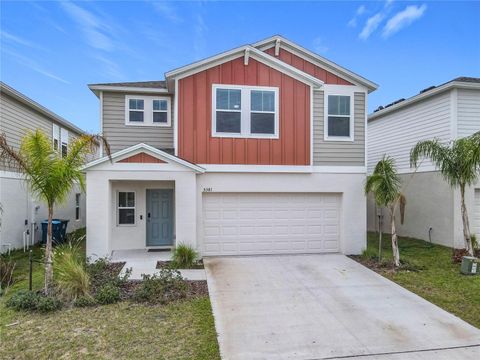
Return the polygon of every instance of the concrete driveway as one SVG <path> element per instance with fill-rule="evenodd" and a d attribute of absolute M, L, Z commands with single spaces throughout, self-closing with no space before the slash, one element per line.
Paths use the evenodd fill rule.
<path fill-rule="evenodd" d="M 221 353 L 224 359 L 321 359 L 354 358 L 383 360 L 388 359 L 480 359 L 480 330 L 373 272 L 345 256 L 335 254 L 331 255 L 314 255 L 227 257 L 209 258 L 205 259 L 207 278 Z"/>

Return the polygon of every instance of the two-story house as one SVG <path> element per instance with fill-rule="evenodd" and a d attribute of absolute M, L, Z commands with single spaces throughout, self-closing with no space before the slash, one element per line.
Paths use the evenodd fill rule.
<path fill-rule="evenodd" d="M 5 134 L 7 143 L 15 149 L 19 150 L 22 139 L 29 131 L 33 132 L 39 129 L 51 137 L 53 149 L 63 154 L 68 153 L 68 144 L 75 138 L 84 133 L 81 129 L 4 83 L 0 81 L 0 133 Z M 1 222 L 0 233 L 0 253 L 15 248 L 25 247 L 39 241 L 41 237 L 41 221 L 47 219 L 47 208 L 45 204 L 32 196 L 21 174 L 13 168 L 0 165 L 0 202 L 2 209 L 0 213 Z M 80 190 L 79 186 L 76 186 L 64 203 L 54 208 L 54 218 L 69 219 L 67 231 L 71 231 L 85 226 L 85 195 Z"/>
<path fill-rule="evenodd" d="M 402 99 L 370 114 L 368 118 L 368 171 L 372 172 L 377 162 L 386 154 L 394 159 L 402 180 L 407 201 L 404 224 L 397 224 L 397 231 L 400 235 L 418 238 L 452 247 L 463 248 L 464 246 L 459 189 L 452 189 L 429 160 L 424 160 L 417 170 L 410 167 L 410 152 L 417 142 L 436 138 L 444 143 L 471 135 L 480 130 L 480 78 L 459 77 L 441 85 L 430 87 L 407 99 Z M 466 189 L 466 205 L 470 220 L 471 230 L 480 239 L 480 182 Z M 378 230 L 380 209 L 376 209 L 374 202 L 370 197 L 368 204 L 368 230 Z M 389 220 L 384 211 L 384 230 L 389 232 Z"/>
<path fill-rule="evenodd" d="M 203 255 L 276 254 L 338 252 L 358 255 L 366 246 L 366 201 L 363 189 L 366 172 L 366 147 L 365 138 L 367 97 L 378 85 L 280 36 L 275 36 L 253 44 L 239 47 L 166 73 L 164 81 L 94 84 L 88 86 L 100 100 L 101 128 L 112 149 L 112 160 L 105 156 L 87 165 L 87 252 L 89 256 L 106 256 L 116 250 L 169 248 L 181 243 L 192 245 Z"/>

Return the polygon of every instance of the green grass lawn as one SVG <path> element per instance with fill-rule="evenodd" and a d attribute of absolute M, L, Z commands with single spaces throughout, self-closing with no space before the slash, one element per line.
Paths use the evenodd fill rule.
<path fill-rule="evenodd" d="M 77 308 L 65 309 L 45 315 L 31 312 L 16 312 L 5 307 L 5 302 L 15 291 L 28 288 L 28 254 L 21 251 L 14 251 L 11 256 L 18 261 L 15 273 L 16 277 L 21 279 L 10 288 L 5 296 L 0 298 L 0 359 L 55 359 L 59 358 L 92 359 L 220 359 L 210 302 L 208 297 L 190 299 L 166 305 L 148 305 L 138 304 L 127 301 L 115 304 L 88 308 Z M 40 289 L 43 284 L 43 265 L 34 263 L 33 289 Z M 34 249 L 34 258 L 40 258 L 44 250 L 37 246 Z"/>
<path fill-rule="evenodd" d="M 416 267 L 419 271 L 401 271 L 395 272 L 387 270 L 378 270 L 379 273 L 431 302 L 463 319 L 476 327 L 480 328 L 480 276 L 467 276 L 460 274 L 460 264 L 453 264 L 451 258 L 452 252 L 450 248 L 431 244 L 427 242 L 415 239 L 401 237 L 399 242 L 400 254 L 401 259 Z M 368 251 L 377 254 L 378 250 L 378 236 L 374 233 L 368 233 Z M 383 247 L 384 258 L 392 259 L 390 235 L 384 237 Z"/>

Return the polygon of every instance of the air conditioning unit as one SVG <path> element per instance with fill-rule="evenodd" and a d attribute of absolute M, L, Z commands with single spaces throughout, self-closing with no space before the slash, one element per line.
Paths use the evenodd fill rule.
<path fill-rule="evenodd" d="M 467 275 L 473 275 L 480 274 L 480 266 L 479 259 L 469 256 L 465 256 L 462 258 L 461 269 L 461 273 Z"/>

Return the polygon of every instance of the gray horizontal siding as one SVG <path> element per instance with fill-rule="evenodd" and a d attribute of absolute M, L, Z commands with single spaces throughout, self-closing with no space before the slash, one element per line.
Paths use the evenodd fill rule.
<path fill-rule="evenodd" d="M 314 165 L 325 165 L 332 166 L 336 165 L 345 166 L 365 166 L 365 94 L 356 92 L 354 96 L 354 142 L 334 141 L 324 141 L 324 91 L 314 91 L 313 108 L 313 161 Z"/>
<path fill-rule="evenodd" d="M 111 93 L 105 92 L 103 95 L 103 130 L 103 134 L 109 142 L 112 153 L 142 142 L 160 149 L 169 149 L 173 148 L 173 109 L 171 118 L 172 122 L 172 127 L 139 127 L 125 125 L 125 98 L 126 94 L 122 93 Z M 173 108 L 173 98 L 171 102 Z"/>
<path fill-rule="evenodd" d="M 51 140 L 54 121 L 50 118 L 40 113 L 6 94 L 2 92 L 0 98 L 0 132 L 5 134 L 8 144 L 17 150 L 20 148 L 22 138 L 29 132 L 37 131 L 37 129 L 43 131 Z M 79 135 L 69 131 L 69 140 L 71 141 Z M 11 170 L 13 169 L 8 169 L 0 165 L 0 170 Z M 57 123 L 57 125 L 62 126 Z"/>

